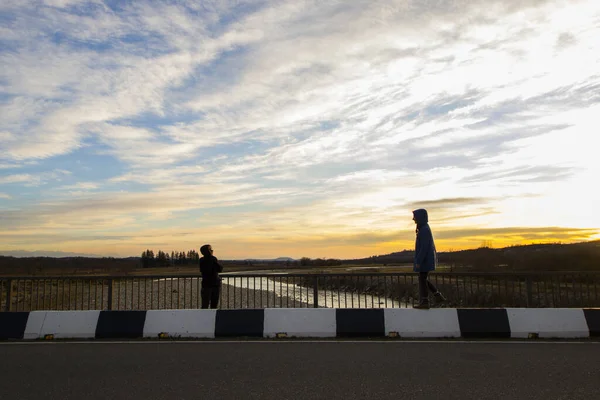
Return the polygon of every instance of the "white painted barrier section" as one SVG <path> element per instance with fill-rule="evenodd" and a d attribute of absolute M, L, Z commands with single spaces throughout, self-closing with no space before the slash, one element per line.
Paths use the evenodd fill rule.
<path fill-rule="evenodd" d="M 152 337 L 156 338 L 161 333 L 166 333 L 171 337 L 196 338 L 215 338 L 216 309 L 205 309 L 203 310 L 153 310 L 147 311 L 143 335 L 145 337 Z"/>
<path fill-rule="evenodd" d="M 456 309 L 432 309 L 428 310 L 400 309 L 384 309 L 385 331 L 386 336 L 393 332 L 397 332 L 400 337 L 416 338 L 431 337 L 461 337 L 461 332 Z"/>
<path fill-rule="evenodd" d="M 284 333 L 289 337 L 336 337 L 337 330 L 336 325 L 336 309 L 302 308 L 294 309 L 265 309 L 264 314 L 264 324 L 263 337 L 275 337 L 279 333 Z"/>
<path fill-rule="evenodd" d="M 71 312 L 67 311 L 50 311 L 46 312 L 46 317 L 42 328 L 40 337 L 44 337 L 47 334 L 52 334 L 56 338 L 94 338 L 98 319 L 100 314 L 100 310 Z"/>
<path fill-rule="evenodd" d="M 88 311 L 34 311 L 29 314 L 28 320 L 24 335 L 24 339 L 34 339 L 43 338 L 47 335 L 53 335 L 55 339 L 64 338 L 94 338 L 100 311 L 92 310 Z"/>
<path fill-rule="evenodd" d="M 589 337 L 589 331 L 585 317 L 582 309 L 556 308 L 539 308 L 535 309 L 519 308 L 506 308 L 511 330 L 511 337 L 516 338 L 527 338 L 531 332 L 538 334 L 540 338 L 578 338 Z"/>
<path fill-rule="evenodd" d="M 28 340 L 34 340 L 40 338 L 41 333 L 45 317 L 46 317 L 47 311 L 34 311 L 30 312 L 27 320 L 27 324 L 24 332 L 23 339 Z"/>

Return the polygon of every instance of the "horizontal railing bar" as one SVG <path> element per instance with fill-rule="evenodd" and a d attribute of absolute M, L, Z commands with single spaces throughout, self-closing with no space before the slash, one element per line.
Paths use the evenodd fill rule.
<path fill-rule="evenodd" d="M 92 280 L 115 279 L 160 279 L 183 278 L 201 278 L 200 272 L 196 274 L 145 275 L 117 275 L 73 276 L 12 276 L 0 277 L 0 281 L 7 280 Z M 375 276 L 408 276 L 415 275 L 415 272 L 378 272 L 366 273 L 362 272 L 352 273 L 283 273 L 279 272 L 254 274 L 250 273 L 240 274 L 233 272 L 224 272 L 219 275 L 225 277 L 247 278 L 252 277 L 312 277 L 317 276 L 322 277 Z M 467 276 L 480 277 L 484 276 L 499 277 L 537 277 L 566 275 L 571 276 L 600 276 L 600 271 L 563 272 L 557 271 L 535 272 L 520 272 L 516 273 L 510 272 L 441 272 L 433 271 L 432 275 L 453 277 Z"/>

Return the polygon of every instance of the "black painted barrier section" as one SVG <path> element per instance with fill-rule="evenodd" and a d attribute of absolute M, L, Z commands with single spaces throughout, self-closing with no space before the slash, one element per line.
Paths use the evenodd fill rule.
<path fill-rule="evenodd" d="M 264 309 L 252 309 L 250 310 L 217 310 L 215 328 L 215 337 L 232 337 L 236 336 L 247 337 L 263 337 L 264 321 Z"/>
<path fill-rule="evenodd" d="M 461 332 L 461 336 L 465 338 L 510 338 L 511 334 L 510 325 L 506 309 L 457 309 L 459 324 Z"/>
<path fill-rule="evenodd" d="M 336 328 L 338 337 L 379 337 L 385 335 L 384 309 L 336 309 Z"/>
<path fill-rule="evenodd" d="M 29 316 L 29 312 L 7 312 L 3 313 L 0 313 L 0 340 L 13 339 L 23 339 L 25 328 L 26 330 L 27 321 Z"/>
<path fill-rule="evenodd" d="M 600 309 L 583 309 L 586 320 L 590 333 L 590 337 L 600 337 Z"/>
<path fill-rule="evenodd" d="M 143 337 L 143 333 L 146 315 L 146 311 L 101 311 L 99 317 L 96 329 L 95 337 L 98 339 L 117 339 L 121 338 L 126 339 L 133 339 Z"/>

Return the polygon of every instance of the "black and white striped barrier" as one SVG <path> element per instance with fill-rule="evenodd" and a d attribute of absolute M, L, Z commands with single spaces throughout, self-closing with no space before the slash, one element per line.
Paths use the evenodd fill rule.
<path fill-rule="evenodd" d="M 447 309 L 416 310 L 412 309 L 280 309 L 111 311 L 44 311 L 0 313 L 0 339 L 18 340 L 53 339 L 124 339 L 157 338 L 284 337 L 314 338 L 359 337 L 443 338 L 575 338 L 600 337 L 600 309 L 547 308 Z"/>

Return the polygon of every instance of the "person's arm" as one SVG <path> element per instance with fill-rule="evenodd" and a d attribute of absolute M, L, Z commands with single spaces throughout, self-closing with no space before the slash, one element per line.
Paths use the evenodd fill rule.
<path fill-rule="evenodd" d="M 415 256 L 415 263 L 418 269 L 425 260 L 431 246 L 432 237 L 430 229 L 420 229 L 418 233 L 418 239 L 420 243 L 420 247 L 418 251 Z"/>
<path fill-rule="evenodd" d="M 214 261 L 218 272 L 222 272 L 223 270 L 223 266 L 221 265 L 216 257 L 214 257 Z"/>

